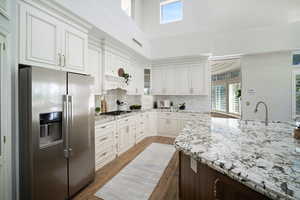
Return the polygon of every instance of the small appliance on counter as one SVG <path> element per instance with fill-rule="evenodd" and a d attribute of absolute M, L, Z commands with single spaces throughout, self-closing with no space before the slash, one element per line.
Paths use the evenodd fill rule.
<path fill-rule="evenodd" d="M 120 111 L 128 111 L 128 103 L 127 102 L 123 102 L 119 100 L 117 100 L 116 102 L 117 104 L 117 108 L 118 106 L 117 110 Z"/>
<path fill-rule="evenodd" d="M 185 110 L 186 108 L 186 107 L 185 103 L 181 103 L 183 104 L 179 104 L 179 110 Z"/>
<path fill-rule="evenodd" d="M 158 108 L 158 104 L 156 100 L 153 104 L 153 108 L 156 109 Z"/>
<path fill-rule="evenodd" d="M 171 103 L 170 100 L 164 100 L 164 108 L 170 108 L 171 107 Z"/>

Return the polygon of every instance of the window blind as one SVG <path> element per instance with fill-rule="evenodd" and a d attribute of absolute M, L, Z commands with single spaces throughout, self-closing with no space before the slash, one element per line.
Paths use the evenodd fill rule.
<path fill-rule="evenodd" d="M 219 111 L 226 112 L 226 86 L 224 85 L 215 85 L 217 86 L 212 86 L 212 106 L 213 110 Z"/>

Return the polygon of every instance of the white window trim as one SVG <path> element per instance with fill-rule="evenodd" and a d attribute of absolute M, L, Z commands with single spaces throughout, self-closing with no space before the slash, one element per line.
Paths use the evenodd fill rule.
<path fill-rule="evenodd" d="M 178 22 L 183 20 L 183 5 L 182 8 L 182 18 L 180 19 L 165 21 L 162 20 L 162 6 L 165 5 L 176 2 L 182 2 L 182 6 L 184 2 L 182 1 L 184 0 L 167 0 L 163 2 L 160 2 L 159 6 L 160 14 L 160 24 L 167 24 L 175 22 Z"/>
<path fill-rule="evenodd" d="M 294 119 L 298 117 L 300 117 L 300 115 L 297 115 L 296 112 L 296 75 L 300 75 L 300 68 L 296 69 L 297 68 L 293 69 L 292 76 L 292 119 Z"/>

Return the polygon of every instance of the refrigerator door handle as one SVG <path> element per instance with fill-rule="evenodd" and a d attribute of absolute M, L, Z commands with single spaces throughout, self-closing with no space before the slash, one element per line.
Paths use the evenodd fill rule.
<path fill-rule="evenodd" d="M 69 130 L 67 131 L 71 130 L 71 129 L 73 125 L 73 97 L 69 95 L 68 96 L 68 107 L 69 107 L 68 109 L 69 113 L 68 120 L 69 126 Z M 68 149 L 69 157 L 72 156 L 72 148 L 70 142 L 68 144 Z M 68 134 L 68 135 L 70 135 L 69 131 Z M 69 137 L 71 136 L 69 136 L 67 136 Z"/>
<path fill-rule="evenodd" d="M 67 160 L 69 157 L 69 95 L 63 95 L 63 127 L 64 145 L 64 156 Z"/>

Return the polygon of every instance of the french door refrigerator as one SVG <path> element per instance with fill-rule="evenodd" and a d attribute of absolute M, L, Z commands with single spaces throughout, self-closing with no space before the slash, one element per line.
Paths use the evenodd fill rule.
<path fill-rule="evenodd" d="M 20 177 L 20 199 L 25 200 L 61 200 L 70 199 L 83 188 L 94 180 L 95 155 L 94 148 L 94 100 L 91 94 L 91 88 L 94 80 L 91 77 L 84 75 L 29 66 L 19 65 L 19 125 Z"/>

